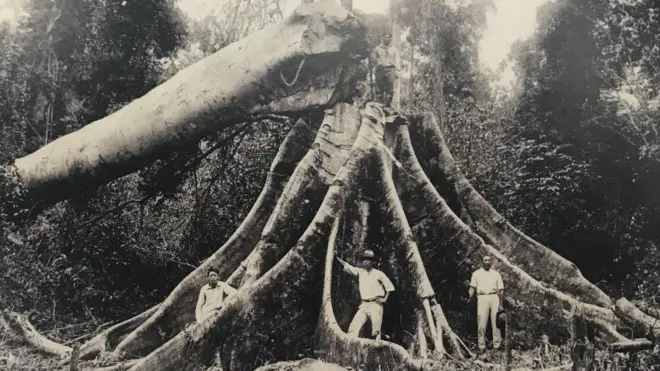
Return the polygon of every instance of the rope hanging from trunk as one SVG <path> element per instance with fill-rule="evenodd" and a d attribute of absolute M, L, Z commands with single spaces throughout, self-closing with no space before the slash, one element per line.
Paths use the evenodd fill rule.
<path fill-rule="evenodd" d="M 378 144 L 382 146 L 386 153 L 398 168 L 405 172 L 408 176 L 413 177 L 415 177 L 407 171 L 403 166 L 401 162 L 396 159 L 396 158 L 382 141 L 378 140 Z"/>
<path fill-rule="evenodd" d="M 285 77 L 283 75 L 281 71 L 280 74 L 282 80 L 286 86 L 291 87 L 296 83 L 299 77 L 300 73 L 301 70 L 305 62 L 307 57 L 304 57 L 301 62 L 294 77 L 294 79 L 290 83 L 286 81 Z"/>

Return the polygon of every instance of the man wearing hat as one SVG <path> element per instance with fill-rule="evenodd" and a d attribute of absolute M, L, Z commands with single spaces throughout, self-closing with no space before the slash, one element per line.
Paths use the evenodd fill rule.
<path fill-rule="evenodd" d="M 342 264 L 344 271 L 358 278 L 359 284 L 359 290 L 362 302 L 358 310 L 349 326 L 348 334 L 352 336 L 358 337 L 360 331 L 368 319 L 370 321 L 372 329 L 372 335 L 377 340 L 381 340 L 381 329 L 383 314 L 383 307 L 394 287 L 392 283 L 384 273 L 374 268 L 374 253 L 370 250 L 365 250 L 362 255 L 362 259 L 364 268 L 354 267 L 339 258 L 336 259 Z"/>

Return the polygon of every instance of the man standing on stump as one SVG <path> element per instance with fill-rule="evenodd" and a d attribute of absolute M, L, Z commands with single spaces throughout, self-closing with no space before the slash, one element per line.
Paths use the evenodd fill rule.
<path fill-rule="evenodd" d="M 476 292 L 477 298 L 478 343 L 480 352 L 486 350 L 486 328 L 490 317 L 493 336 L 493 349 L 499 349 L 501 344 L 501 333 L 496 323 L 497 316 L 502 300 L 504 286 L 501 274 L 491 268 L 492 262 L 492 258 L 486 255 L 482 259 L 482 267 L 473 273 L 470 284 L 469 291 L 470 300 Z"/>
<path fill-rule="evenodd" d="M 377 100 L 387 106 L 391 105 L 393 94 L 395 84 L 398 78 L 398 72 L 400 68 L 400 58 L 398 50 L 391 44 L 391 34 L 387 33 L 383 35 L 382 43 L 374 50 L 371 59 L 371 63 L 374 69 L 374 73 L 377 96 Z"/>
<path fill-rule="evenodd" d="M 364 268 L 356 268 L 339 258 L 336 258 L 342 265 L 345 272 L 358 278 L 359 284 L 359 290 L 362 302 L 349 327 L 348 334 L 355 337 L 359 337 L 359 332 L 369 319 L 372 329 L 372 336 L 377 340 L 381 340 L 381 328 L 383 316 L 383 307 L 394 287 L 392 283 L 384 273 L 374 268 L 374 253 L 370 250 L 365 250 L 362 255 Z"/>

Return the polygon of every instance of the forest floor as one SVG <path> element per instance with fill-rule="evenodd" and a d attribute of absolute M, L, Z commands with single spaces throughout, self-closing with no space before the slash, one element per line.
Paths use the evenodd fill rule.
<path fill-rule="evenodd" d="M 40 371 L 69 370 L 69 367 L 64 368 L 58 365 L 58 359 L 40 353 L 13 334 L 3 331 L 0 335 L 0 370 L 15 371 Z M 512 350 L 512 359 L 510 370 L 528 371 L 535 370 L 543 370 L 564 365 L 570 362 L 568 355 L 568 349 L 564 346 L 550 346 L 546 353 L 540 348 L 528 350 Z M 656 357 L 659 350 L 657 346 L 654 352 L 641 352 L 635 357 L 622 356 L 618 355 L 614 356 L 604 351 L 598 351 L 596 357 L 597 369 L 607 371 L 621 370 L 642 371 L 656 371 L 660 370 Z M 488 370 L 493 371 L 504 370 L 505 358 L 505 352 L 489 350 L 476 359 L 461 362 L 448 359 L 441 361 L 442 369 L 448 370 Z M 79 371 L 91 370 L 95 368 L 110 365 L 97 360 L 92 362 L 80 362 Z"/>
<path fill-rule="evenodd" d="M 17 371 L 37 371 L 68 370 L 68 368 L 60 368 L 57 359 L 40 353 L 24 343 L 12 334 L 2 333 L 0 337 L 0 370 Z M 513 360 L 511 369 L 524 368 L 531 370 L 548 368 L 561 365 L 561 358 L 566 364 L 568 356 L 554 352 L 550 355 L 552 359 L 546 359 L 545 362 L 540 362 L 539 349 L 525 351 L 513 350 Z M 491 370 L 504 369 L 504 351 L 493 352 L 489 351 L 476 361 L 458 362 L 447 360 L 445 369 L 450 370 Z M 80 362 L 80 371 L 92 369 L 103 365 L 98 362 Z"/>

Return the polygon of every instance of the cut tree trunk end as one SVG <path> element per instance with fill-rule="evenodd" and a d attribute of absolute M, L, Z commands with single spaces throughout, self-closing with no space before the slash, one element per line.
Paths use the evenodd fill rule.
<path fill-rule="evenodd" d="M 166 153 L 230 125 L 253 120 L 264 114 L 287 114 L 332 106 L 335 102 L 350 101 L 361 74 L 366 72 L 358 60 L 367 53 L 366 30 L 353 15 L 332 0 L 325 0 L 301 6 L 285 19 L 228 46 L 181 71 L 170 79 L 116 112 L 52 142 L 30 155 L 17 159 L 0 173 L 1 199 L 31 197 L 45 205 L 72 195 L 77 191 L 105 183 L 137 170 Z"/>
<path fill-rule="evenodd" d="M 639 339 L 633 339 L 629 341 L 620 342 L 612 343 L 608 345 L 608 349 L 612 352 L 618 353 L 631 352 L 639 352 L 639 351 L 652 349 L 655 345 L 655 343 L 644 338 Z"/>

